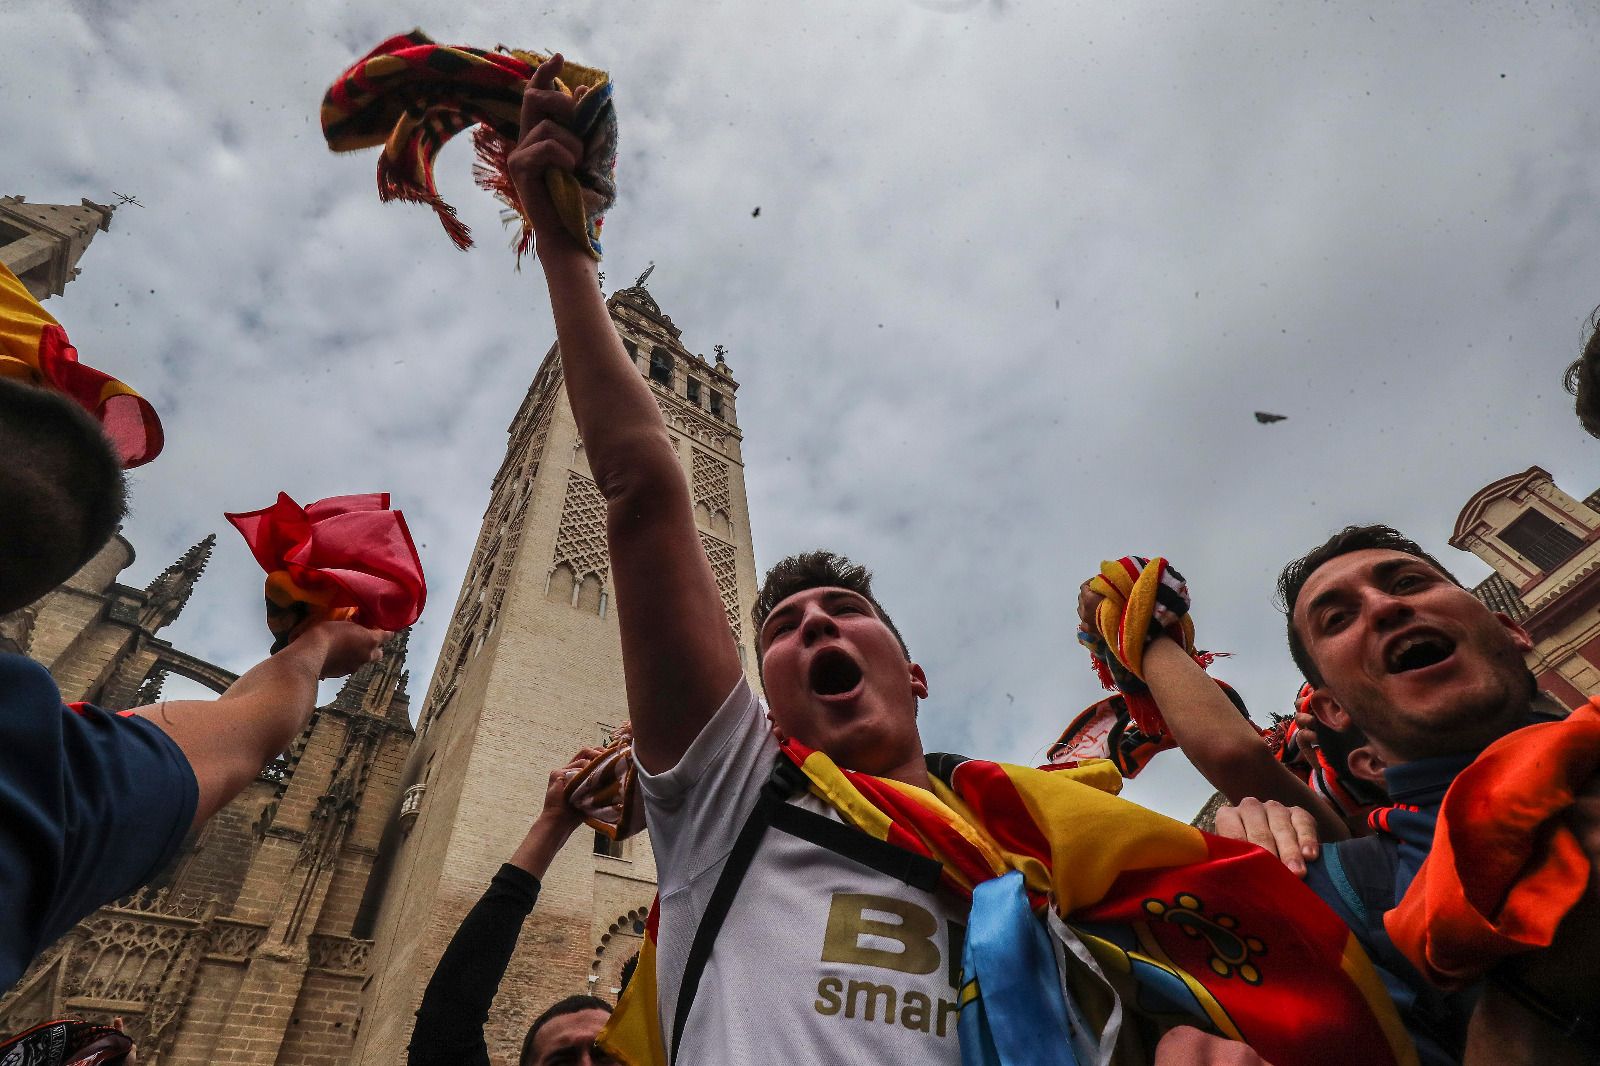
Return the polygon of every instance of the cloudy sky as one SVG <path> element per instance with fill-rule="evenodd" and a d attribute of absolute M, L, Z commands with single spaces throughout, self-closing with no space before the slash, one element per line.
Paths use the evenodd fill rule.
<path fill-rule="evenodd" d="M 1072 638 L 1074 589 L 1102 557 L 1165 553 L 1190 577 L 1201 644 L 1236 653 L 1218 667 L 1263 719 L 1297 688 L 1270 593 L 1277 566 L 1345 522 L 1383 520 L 1408 530 L 1474 580 L 1487 568 L 1444 544 L 1461 504 L 1484 483 L 1538 463 L 1579 496 L 1600 485 L 1600 450 L 1578 430 L 1559 378 L 1600 295 L 1600 70 L 1592 51 L 1600 16 L 1592 2 L 1161 4 L 1021 0 L 810 0 L 802 4 L 706 3 L 267 3 L 0 0 L 0 190 L 44 203 L 137 194 L 85 256 L 83 277 L 50 304 L 87 361 L 121 375 L 155 402 L 168 430 L 166 453 L 138 474 L 129 534 L 141 555 L 125 578 L 140 585 L 205 532 L 223 535 L 214 565 L 172 639 L 238 670 L 262 648 L 258 572 L 220 513 L 265 505 L 281 487 L 300 499 L 387 488 L 409 516 L 434 594 L 412 644 L 419 704 L 514 412 L 553 330 L 537 269 L 514 273 L 493 200 L 471 186 L 465 140 L 441 159 L 440 185 L 481 239 L 470 254 L 453 249 L 426 208 L 377 202 L 373 154 L 333 157 L 320 139 L 316 106 L 332 77 L 385 36 L 419 25 L 442 42 L 555 49 L 614 72 L 623 146 L 604 269 L 618 285 L 657 262 L 650 288 L 696 352 L 724 343 L 738 379 L 758 567 L 805 546 L 830 545 L 866 562 L 934 686 L 922 718 L 929 748 L 1032 759 L 1099 690 Z M 1172 753 L 1129 789 L 1140 800 L 1187 817 L 1210 790 Z M 1289 416 L 1262 427 L 1256 409 Z"/>

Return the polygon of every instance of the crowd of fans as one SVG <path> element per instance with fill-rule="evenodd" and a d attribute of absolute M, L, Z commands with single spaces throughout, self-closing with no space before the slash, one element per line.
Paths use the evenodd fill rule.
<path fill-rule="evenodd" d="M 1219 844 L 1108 795 L 1103 763 L 1071 758 L 1035 771 L 925 752 L 916 709 L 931 687 L 861 568 L 825 551 L 784 559 L 765 578 L 754 616 L 763 698 L 748 685 L 662 414 L 612 326 L 589 253 L 561 223 L 547 176 L 577 170 L 585 147 L 569 127 L 582 96 L 559 86 L 556 56 L 529 81 L 510 170 L 549 289 L 568 396 L 606 509 L 632 730 L 633 775 L 658 865 L 659 893 L 645 952 L 619 1006 L 578 994 L 542 1009 L 522 1045 L 520 1063 L 796 1063 L 1329 1062 L 1378 1031 L 1393 1062 L 1557 1065 L 1600 1061 L 1600 881 L 1600 710 L 1554 708 L 1525 666 L 1528 632 L 1480 602 L 1419 544 L 1385 525 L 1350 526 L 1285 566 L 1279 584 L 1291 657 L 1308 684 L 1293 719 L 1265 741 L 1185 638 L 1186 589 L 1162 561 L 1128 560 L 1129 584 L 1091 579 L 1077 592 L 1080 627 L 1125 701 L 1111 711 L 1119 737 L 1177 746 L 1230 802 L 1215 818 Z M 387 633 L 352 620 L 309 623 L 216 701 L 171 701 L 119 713 L 64 703 L 48 671 L 19 655 L 0 657 L 0 992 L 14 984 L 32 959 L 89 912 L 140 887 L 305 727 L 320 678 L 341 676 L 378 657 Z M 84 405 L 20 374 L 0 382 L 0 614 L 23 607 L 68 577 L 107 541 L 123 514 L 121 458 Z M 488 1063 L 484 1030 L 499 981 L 552 858 L 582 821 L 568 785 L 600 752 L 587 748 L 551 774 L 539 816 L 444 952 L 417 1014 L 412 1063 Z M 1136 945 L 1117 956 L 1104 909 L 1124 877 L 1258 857 L 1257 845 L 1275 859 L 1260 889 L 1280 939 L 1257 945 L 1225 923 L 1182 930 L 1216 949 L 1192 1011 L 1131 996 L 1109 959 L 1138 972 L 1156 953 Z M 1367 1013 L 1328 1011 L 1311 973 L 1261 972 L 1299 925 L 1351 934 L 1330 965 L 1364 995 Z M 1600 339 L 1592 339 L 1567 376 L 1584 426 L 1600 437 Z M 1119 845 L 1087 849 L 1063 822 L 1085 820 Z M 1007 978 L 1042 941 L 1045 979 Z M 1085 814 L 1061 820 L 1055 806 L 1008 809 L 1004 798 L 1037 796 Z M 109 1029 L 78 1041 L 108 1061 Z M 1007 898 L 1021 918 L 992 934 Z"/>

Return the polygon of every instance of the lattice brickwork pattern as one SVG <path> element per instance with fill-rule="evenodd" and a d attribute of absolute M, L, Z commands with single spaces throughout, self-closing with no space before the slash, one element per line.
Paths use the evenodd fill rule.
<path fill-rule="evenodd" d="M 732 508 L 729 479 L 730 475 L 728 464 L 694 448 L 693 453 L 692 482 L 695 504 L 704 503 L 712 513 L 720 511 L 731 517 Z"/>
<path fill-rule="evenodd" d="M 609 576 L 609 558 L 605 534 L 606 514 L 605 500 L 593 481 L 574 471 L 570 470 L 551 568 L 564 563 L 570 567 L 579 583 L 588 574 L 595 574 L 604 586 Z"/>
<path fill-rule="evenodd" d="M 670 427 L 710 446 L 722 448 L 726 435 L 725 428 L 674 394 L 666 393 L 659 384 L 652 382 L 652 391 L 658 406 Z"/>
<path fill-rule="evenodd" d="M 721 595 L 730 625 L 736 639 L 742 642 L 742 612 L 738 601 L 736 559 L 735 548 L 701 531 L 700 537 L 713 571 L 718 590 Z"/>

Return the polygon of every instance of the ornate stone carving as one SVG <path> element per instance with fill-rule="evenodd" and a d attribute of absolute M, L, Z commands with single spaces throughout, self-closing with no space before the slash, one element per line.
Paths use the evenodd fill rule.
<path fill-rule="evenodd" d="M 403 796 L 398 815 L 399 821 L 402 827 L 409 827 L 418 817 L 427 788 L 426 784 L 416 784 L 407 789 Z"/>
<path fill-rule="evenodd" d="M 711 447 L 722 448 L 725 444 L 726 430 L 712 418 L 678 397 L 664 393 L 659 387 L 651 389 L 659 407 L 669 427 Z"/>
<path fill-rule="evenodd" d="M 207 954 L 240 962 L 249 957 L 263 941 L 267 932 L 267 927 L 261 924 L 245 922 L 230 918 L 219 918 L 211 928 Z"/>
<path fill-rule="evenodd" d="M 698 449 L 694 449 L 692 461 L 692 481 L 695 504 L 704 504 L 711 513 L 721 512 L 731 520 L 730 469 L 728 464 Z"/>
<path fill-rule="evenodd" d="M 37 603 L 15 611 L 0 615 L 0 652 L 11 652 L 17 654 L 25 654 L 30 646 L 33 628 L 39 609 Z"/>
<path fill-rule="evenodd" d="M 732 546 L 700 530 L 700 538 L 712 567 L 718 590 L 722 598 L 731 628 L 737 641 L 742 642 L 742 614 L 739 604 L 737 586 L 736 553 Z"/>
<path fill-rule="evenodd" d="M 365 975 L 373 941 L 348 937 L 314 935 L 309 938 L 309 968 L 354 975 Z"/>
<path fill-rule="evenodd" d="M 564 564 L 571 568 L 576 582 L 591 574 L 598 577 L 603 587 L 609 578 L 609 560 L 605 532 L 606 506 L 604 499 L 594 482 L 575 471 L 570 471 L 550 570 Z"/>

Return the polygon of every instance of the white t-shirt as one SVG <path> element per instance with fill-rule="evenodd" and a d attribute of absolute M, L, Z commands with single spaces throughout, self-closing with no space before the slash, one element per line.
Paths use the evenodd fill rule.
<path fill-rule="evenodd" d="M 956 1064 L 961 1060 L 956 1032 L 960 962 L 967 908 L 962 901 L 918 888 L 770 826 L 744 876 L 702 975 L 679 1050 L 678 1066 L 751 1066 L 780 1061 L 788 1066 L 897 1063 Z M 664 1047 L 670 1049 L 677 1002 L 691 944 L 730 851 L 771 774 L 779 750 L 763 706 L 743 679 L 673 769 L 653 777 L 639 768 L 660 892 L 657 974 Z M 831 808 L 808 792 L 790 802 L 840 821 Z"/>

